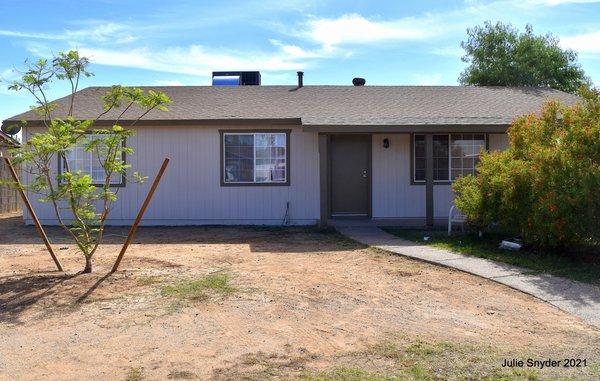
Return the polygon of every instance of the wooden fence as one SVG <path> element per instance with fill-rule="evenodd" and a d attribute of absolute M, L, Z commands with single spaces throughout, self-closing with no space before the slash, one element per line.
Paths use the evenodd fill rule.
<path fill-rule="evenodd" d="M 18 192 L 15 188 L 4 185 L 0 185 L 0 214 L 5 213 L 15 212 L 20 210 L 19 201 L 19 196 Z M 0 162 L 0 179 L 4 180 L 8 180 L 12 181 L 12 178 L 10 174 L 9 169 L 5 161 L 2 159 Z"/>

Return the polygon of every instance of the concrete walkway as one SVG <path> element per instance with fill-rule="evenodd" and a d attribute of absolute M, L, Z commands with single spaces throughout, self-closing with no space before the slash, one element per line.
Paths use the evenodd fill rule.
<path fill-rule="evenodd" d="M 374 226 L 336 226 L 337 230 L 348 237 L 361 243 L 412 258 L 456 269 L 498 282 L 536 297 L 561 309 L 579 317 L 590 324 L 600 327 L 600 288 L 591 285 L 546 274 L 540 275 L 527 274 L 531 270 L 480 258 L 464 255 L 441 249 L 419 244 L 396 237 Z"/>

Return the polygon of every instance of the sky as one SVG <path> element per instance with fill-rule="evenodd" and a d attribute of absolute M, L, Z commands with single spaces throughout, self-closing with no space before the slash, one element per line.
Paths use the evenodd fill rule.
<path fill-rule="evenodd" d="M 296 83 L 296 71 L 303 69 L 305 85 L 325 84 L 350 85 L 353 77 L 364 77 L 367 85 L 455 85 L 466 64 L 460 60 L 463 53 L 460 44 L 466 37 L 466 28 L 484 24 L 485 20 L 508 22 L 522 30 L 530 23 L 536 34 L 550 33 L 560 38 L 562 47 L 578 51 L 581 66 L 596 86 L 600 85 L 600 0 L 539 0 L 455 1 L 295 0 L 191 1 L 119 0 L 77 1 L 1 0 L 0 5 L 0 103 L 0 120 L 27 110 L 34 100 L 27 93 L 7 91 L 7 82 L 15 79 L 26 60 L 35 60 L 75 48 L 92 61 L 90 69 L 96 75 L 83 80 L 82 86 L 139 85 L 210 85 L 212 70 L 261 70 L 263 84 L 292 85 Z M 51 99 L 69 94 L 66 85 L 54 84 L 47 90 Z"/>

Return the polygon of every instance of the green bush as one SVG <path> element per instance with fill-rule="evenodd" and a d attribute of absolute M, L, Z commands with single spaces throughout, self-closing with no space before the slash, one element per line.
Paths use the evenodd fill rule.
<path fill-rule="evenodd" d="M 600 97 L 598 91 L 582 91 L 582 100 L 575 106 L 563 106 L 555 102 L 547 102 L 539 115 L 532 114 L 518 118 L 508 130 L 510 148 L 501 152 L 484 153 L 478 166 L 478 175 L 459 178 L 453 185 L 456 196 L 455 204 L 466 216 L 469 223 L 480 230 L 493 222 L 498 222 L 506 229 L 514 231 L 522 236 L 526 242 L 539 247 L 557 247 L 572 244 L 600 244 Z"/>

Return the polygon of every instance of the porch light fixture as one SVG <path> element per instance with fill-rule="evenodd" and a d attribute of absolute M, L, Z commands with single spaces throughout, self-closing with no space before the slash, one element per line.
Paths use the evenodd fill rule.
<path fill-rule="evenodd" d="M 383 146 L 385 149 L 389 148 L 390 142 L 389 144 L 389 140 L 388 138 L 384 138 L 383 141 Z"/>

